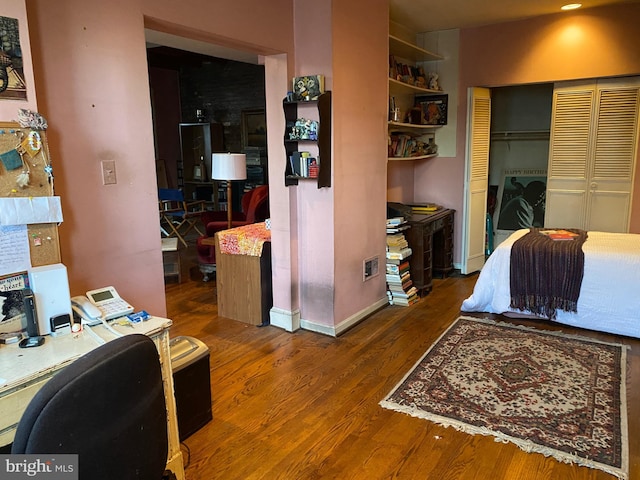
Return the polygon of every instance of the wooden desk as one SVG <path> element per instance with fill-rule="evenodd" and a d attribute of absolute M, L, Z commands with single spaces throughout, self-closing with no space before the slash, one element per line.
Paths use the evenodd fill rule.
<path fill-rule="evenodd" d="M 77 336 L 72 335 L 67 327 L 55 336 L 47 336 L 44 345 L 34 348 L 20 349 L 17 344 L 4 345 L 0 346 L 0 445 L 7 445 L 13 441 L 18 422 L 31 399 L 36 393 L 52 376 L 79 357 L 117 337 L 101 325 L 86 328 Z M 171 320 L 152 316 L 149 320 L 128 327 L 112 325 L 116 331 L 123 334 L 139 333 L 147 335 L 154 341 L 160 357 L 167 411 L 168 447 L 167 468 L 173 471 L 179 480 L 185 479 L 182 455 L 180 448 L 169 342 L 169 328 L 172 324 Z"/>
<path fill-rule="evenodd" d="M 448 209 L 443 209 L 429 215 L 413 214 L 408 222 L 411 227 L 405 233 L 409 246 L 412 250 L 412 254 L 409 259 L 410 267 L 410 276 L 416 288 L 422 294 L 430 292 L 433 285 L 433 272 L 439 273 L 445 276 L 453 269 L 453 240 L 454 210 Z"/>

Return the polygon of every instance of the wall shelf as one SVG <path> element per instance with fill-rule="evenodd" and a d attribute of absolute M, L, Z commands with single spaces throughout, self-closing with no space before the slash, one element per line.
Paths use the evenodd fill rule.
<path fill-rule="evenodd" d="M 331 91 L 320 94 L 319 100 L 301 101 L 290 101 L 285 98 L 283 102 L 283 109 L 285 117 L 285 124 L 284 142 L 287 158 L 284 176 L 285 186 L 297 185 L 300 179 L 316 180 L 318 188 L 331 186 L 331 137 L 332 133 L 331 118 Z M 296 175 L 289 160 L 293 153 L 299 151 L 299 146 L 306 145 L 317 145 L 318 173 L 317 177 L 309 177 Z M 290 139 L 289 135 L 293 126 L 305 108 L 313 108 L 317 110 L 318 124 L 317 140 L 305 139 Z"/>

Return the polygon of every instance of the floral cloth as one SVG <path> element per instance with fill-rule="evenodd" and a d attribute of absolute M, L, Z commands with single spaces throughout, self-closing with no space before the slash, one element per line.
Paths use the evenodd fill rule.
<path fill-rule="evenodd" d="M 253 256 L 261 256 L 264 242 L 271 240 L 271 231 L 266 228 L 265 222 L 261 222 L 217 232 L 219 242 L 220 252 L 226 254 L 239 254 Z"/>

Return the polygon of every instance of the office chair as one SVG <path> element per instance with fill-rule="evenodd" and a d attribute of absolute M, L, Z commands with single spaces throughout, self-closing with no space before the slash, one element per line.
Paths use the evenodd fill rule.
<path fill-rule="evenodd" d="M 36 394 L 30 402 L 19 422 L 11 451 L 15 454 L 78 454 L 80 480 L 161 480 L 165 473 L 168 451 L 167 416 L 159 356 L 153 341 L 145 335 L 131 334 L 110 341 L 79 358 L 52 377 Z"/>
<path fill-rule="evenodd" d="M 175 236 L 187 247 L 186 236 L 192 229 L 196 230 L 201 236 L 203 233 L 198 227 L 201 216 L 206 210 L 206 201 L 202 200 L 186 201 L 181 189 L 171 189 L 159 188 L 158 193 L 161 230 L 164 224 L 169 229 L 165 231 L 168 237 Z"/>

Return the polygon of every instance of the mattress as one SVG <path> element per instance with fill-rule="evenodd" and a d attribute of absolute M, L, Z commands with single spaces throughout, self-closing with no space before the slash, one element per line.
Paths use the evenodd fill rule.
<path fill-rule="evenodd" d="M 583 246 L 585 257 L 584 274 L 576 313 L 558 310 L 555 322 L 582 328 L 640 338 L 640 235 L 589 231 L 587 239 Z M 514 232 L 490 255 L 481 271 L 471 296 L 463 301 L 461 308 L 465 312 L 484 312 L 502 314 L 534 315 L 530 312 L 510 308 L 510 259 L 511 247 L 516 240 L 526 234 L 529 230 L 523 229 Z"/>

